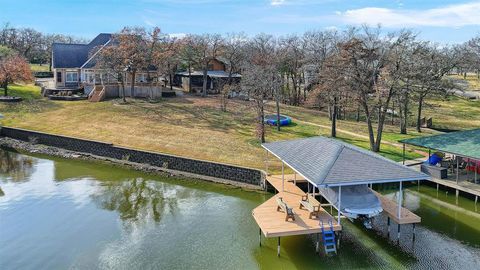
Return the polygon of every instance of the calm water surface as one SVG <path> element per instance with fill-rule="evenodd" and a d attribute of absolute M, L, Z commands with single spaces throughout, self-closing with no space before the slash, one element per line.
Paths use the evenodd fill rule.
<path fill-rule="evenodd" d="M 400 247 L 394 244 L 394 235 L 387 237 L 386 217 L 376 218 L 374 231 L 368 231 L 360 225 L 346 221 L 339 254 L 333 258 L 314 254 L 314 243 L 308 235 L 283 238 L 281 258 L 276 257 L 276 239 L 264 240 L 262 247 L 258 246 L 258 230 L 250 211 L 272 195 L 188 179 L 164 178 L 96 163 L 27 156 L 5 151 L 0 151 L 0 269 L 374 269 L 480 269 L 480 211 L 471 200 L 460 198 L 457 203 L 454 195 L 425 186 L 412 186 L 405 194 L 406 206 L 422 216 L 422 224 L 417 227 L 417 238 L 413 245 L 410 226 L 403 226 Z M 395 198 L 395 189 L 386 186 L 377 188 Z"/>

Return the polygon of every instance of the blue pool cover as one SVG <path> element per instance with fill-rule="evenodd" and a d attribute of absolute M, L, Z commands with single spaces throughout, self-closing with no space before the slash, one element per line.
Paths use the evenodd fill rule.
<path fill-rule="evenodd" d="M 273 125 L 277 126 L 277 115 L 271 114 L 273 115 L 266 115 L 264 120 L 266 124 Z M 282 115 L 280 115 L 280 126 L 284 126 L 289 125 L 292 121 L 290 117 Z"/>

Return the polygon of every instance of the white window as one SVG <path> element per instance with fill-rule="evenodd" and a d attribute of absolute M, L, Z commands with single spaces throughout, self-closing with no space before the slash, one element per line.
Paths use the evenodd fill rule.
<path fill-rule="evenodd" d="M 78 82 L 78 73 L 76 72 L 66 72 L 66 82 Z"/>
<path fill-rule="evenodd" d="M 147 82 L 147 78 L 146 74 L 142 73 L 140 73 L 136 75 L 136 82 L 144 83 Z"/>

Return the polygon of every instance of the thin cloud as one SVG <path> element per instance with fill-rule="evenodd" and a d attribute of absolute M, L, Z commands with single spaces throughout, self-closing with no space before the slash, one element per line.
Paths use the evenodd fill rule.
<path fill-rule="evenodd" d="M 286 4 L 286 0 L 271 0 L 270 4 L 273 6 L 278 6 Z"/>
<path fill-rule="evenodd" d="M 446 27 L 459 27 L 473 25 L 480 25 L 480 1 L 460 4 L 450 5 L 441 7 L 423 10 L 405 10 L 371 7 L 352 10 L 348 10 L 344 12 L 336 12 L 345 23 L 356 24 L 380 24 L 387 27 L 402 27 L 423 26 Z"/>

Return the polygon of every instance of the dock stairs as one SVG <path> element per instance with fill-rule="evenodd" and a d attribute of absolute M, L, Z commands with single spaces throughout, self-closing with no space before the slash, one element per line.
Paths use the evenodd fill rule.
<path fill-rule="evenodd" d="M 323 221 L 322 223 L 321 221 L 322 240 L 326 255 L 328 255 L 337 254 L 337 250 L 336 243 L 335 235 L 331 221 L 328 222 L 329 228 L 325 228 Z"/>

